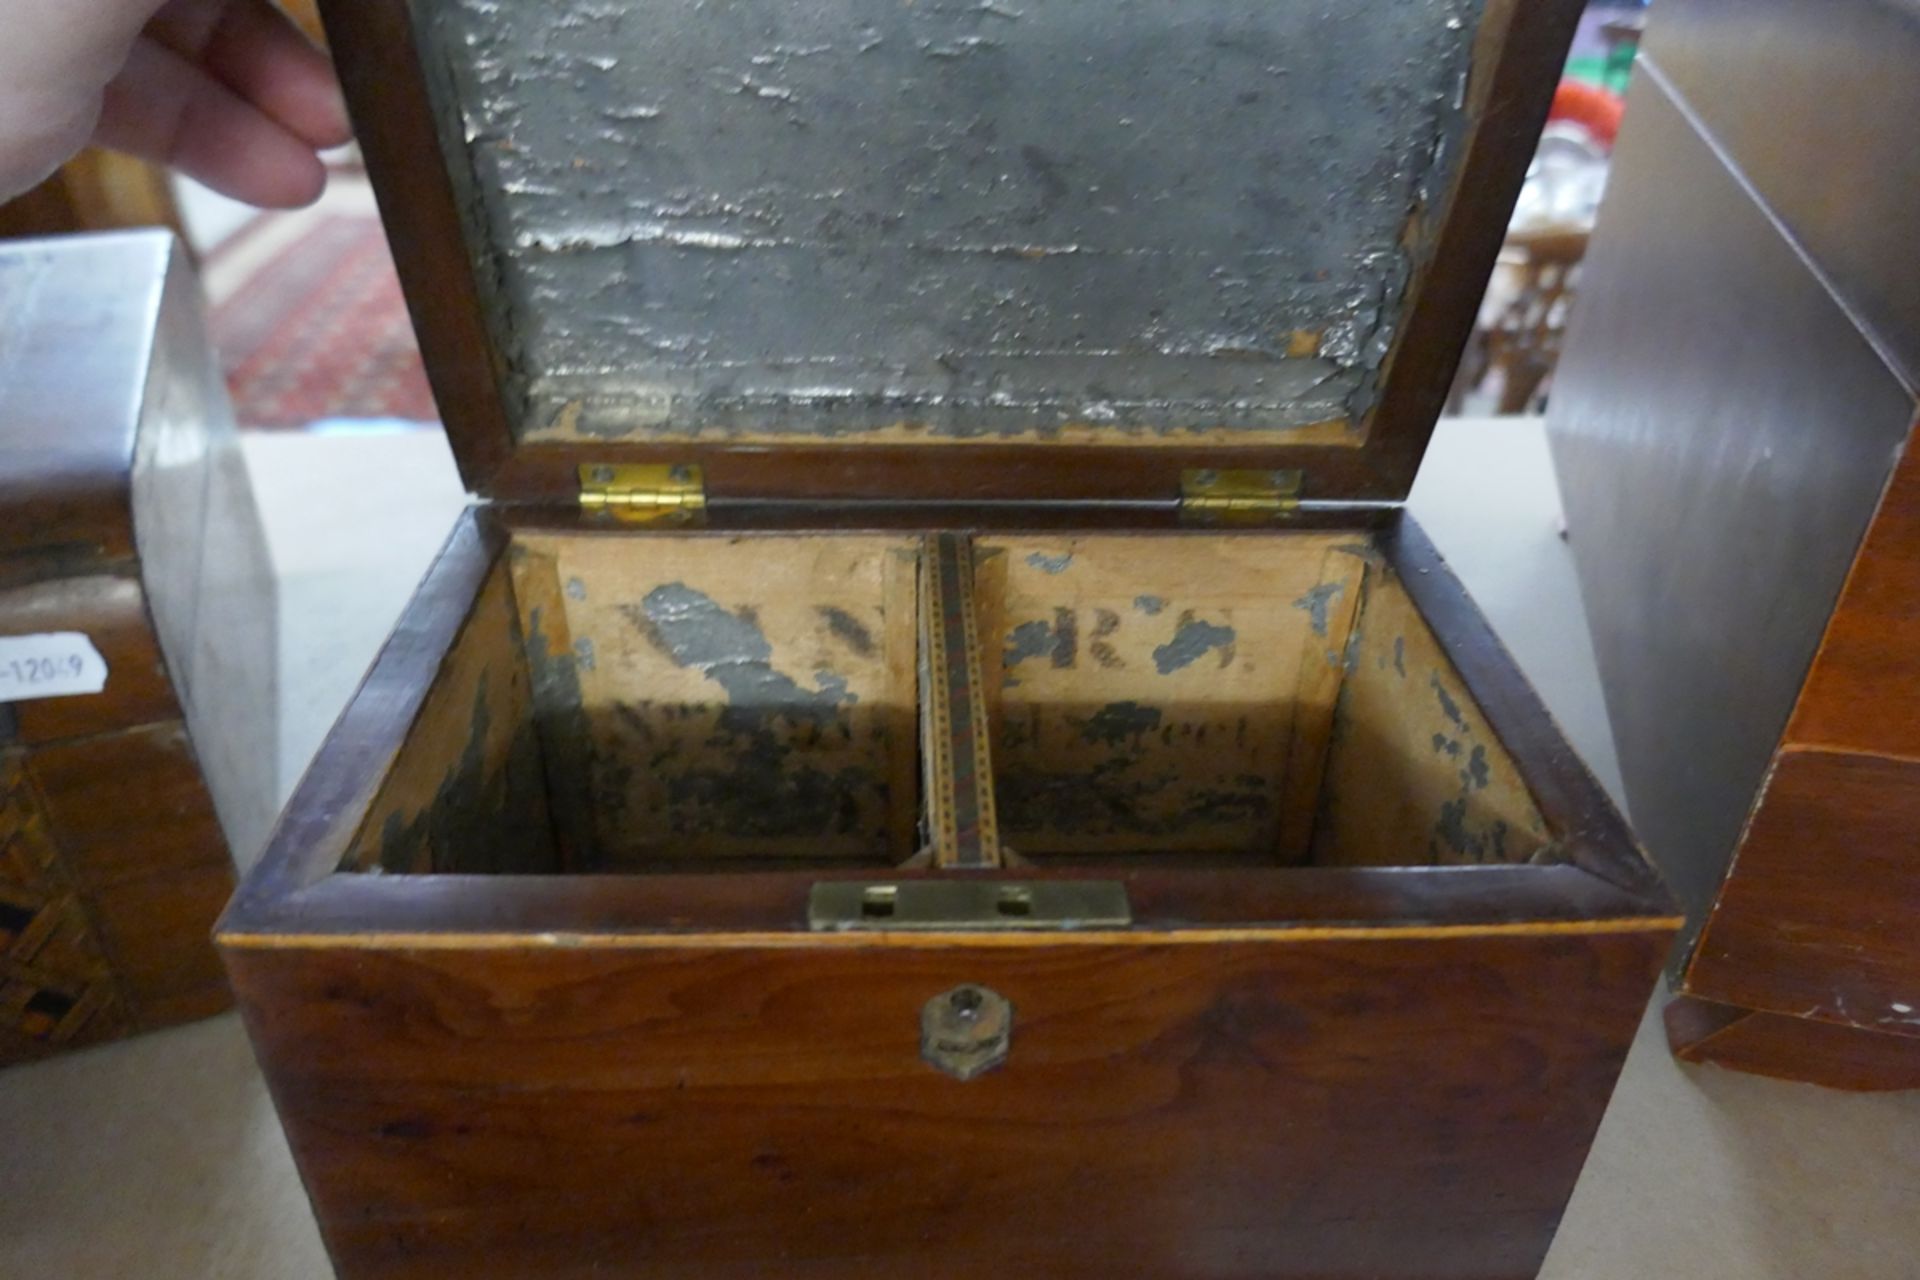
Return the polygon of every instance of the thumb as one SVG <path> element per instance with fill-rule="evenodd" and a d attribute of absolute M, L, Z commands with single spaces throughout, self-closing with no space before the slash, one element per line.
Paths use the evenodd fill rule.
<path fill-rule="evenodd" d="M 86 143 L 99 116 L 103 90 L 124 65 L 143 27 L 159 9 L 164 0 L 0 0 L 0 130 L 0 199 L 11 197 L 37 184 Z"/>
<path fill-rule="evenodd" d="M 97 93 L 120 71 L 138 35 L 163 5 L 164 0 L 0 0 L 0 29 L 7 37 L 0 45 L 0 94 L 75 91 Z"/>

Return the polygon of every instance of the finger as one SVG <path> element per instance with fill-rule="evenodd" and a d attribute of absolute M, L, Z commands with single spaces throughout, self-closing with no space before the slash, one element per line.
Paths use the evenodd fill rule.
<path fill-rule="evenodd" d="M 129 48 L 162 0 L 0 0 L 0 195 L 0 200 L 12 197 L 40 182 L 85 144 L 99 111 L 101 90 L 118 71 Z"/>
<path fill-rule="evenodd" d="M 325 187 L 325 169 L 312 147 L 177 54 L 144 37 L 135 43 L 122 72 L 108 86 L 94 140 L 110 147 L 169 164 L 228 196 L 253 204 L 272 207 L 294 207 L 314 201 Z"/>
<path fill-rule="evenodd" d="M 167 0 L 147 27 L 144 34 L 203 68 L 222 84 L 315 147 L 341 146 L 352 138 L 346 110 L 330 61 L 270 0 Z"/>
<path fill-rule="evenodd" d="M 0 130 L 0 204 L 11 200 L 51 177 L 64 163 L 85 146 L 93 130 L 98 103 L 64 104 L 60 115 L 38 110 L 28 114 L 22 127 Z M 8 119 L 7 107 L 0 103 L 0 119 Z"/>

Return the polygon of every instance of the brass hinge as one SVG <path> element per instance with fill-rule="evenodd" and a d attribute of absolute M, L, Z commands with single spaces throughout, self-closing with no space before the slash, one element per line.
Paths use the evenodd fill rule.
<path fill-rule="evenodd" d="M 1300 470 L 1193 469 L 1182 473 L 1181 515 L 1186 522 L 1203 525 L 1255 525 L 1275 522 L 1299 507 L 1304 478 Z"/>
<path fill-rule="evenodd" d="M 698 524 L 705 518 L 706 499 L 702 469 L 696 465 L 672 464 L 617 465 L 588 464 L 579 467 L 581 507 L 586 511 L 628 523 L 674 525 Z"/>

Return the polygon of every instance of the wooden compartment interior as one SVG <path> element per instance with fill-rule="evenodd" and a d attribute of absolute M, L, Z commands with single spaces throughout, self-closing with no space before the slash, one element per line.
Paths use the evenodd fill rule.
<path fill-rule="evenodd" d="M 517 534 L 442 668 L 349 861 L 390 871 L 629 871 L 815 862 L 886 866 L 909 858 L 919 843 L 916 576 L 918 540 L 910 537 L 712 535 L 614 532 L 603 534 Z M 506 840 L 503 827 L 536 825 L 543 831 L 521 833 L 528 855 L 469 857 L 465 843 L 437 840 L 424 852 L 388 832 L 468 830 L 483 854 Z M 433 815 L 477 806 L 486 812 L 459 821 Z M 509 738 L 538 763 L 528 774 Z M 503 765 L 514 774 L 511 784 L 492 781 Z M 522 804 L 528 776 L 539 795 Z"/>
<path fill-rule="evenodd" d="M 976 572 L 1002 840 L 1029 860 L 1166 857 L 1259 864 L 1376 865 L 1526 862 L 1548 842 L 1544 825 L 1519 774 L 1368 534 L 1343 531 L 1206 535 L 1029 536 L 978 540 Z"/>
<path fill-rule="evenodd" d="M 898 866 L 922 848 L 920 539 L 910 536 L 628 532 L 518 532 L 481 592 L 351 847 L 343 869 L 397 872 L 627 872 L 759 866 Z M 979 536 L 974 543 L 975 605 L 1001 841 L 1014 857 L 1039 864 L 1418 866 L 1554 860 L 1552 839 L 1515 766 L 1368 532 Z"/>

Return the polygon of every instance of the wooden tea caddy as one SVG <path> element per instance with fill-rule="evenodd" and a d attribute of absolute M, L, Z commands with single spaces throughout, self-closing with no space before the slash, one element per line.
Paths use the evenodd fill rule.
<path fill-rule="evenodd" d="M 209 932 L 235 889 L 235 869 L 258 858 L 278 809 L 277 627 L 273 567 L 226 391 L 205 327 L 203 297 L 185 248 L 170 233 L 157 230 L 0 242 L 0 753 L 0 1067 L 217 1014 L 232 1002 Z M 96 661 L 93 679 L 69 681 Z"/>
<path fill-rule="evenodd" d="M 1580 6 L 1569 3 L 1063 5 L 490 4 L 335 3 L 328 24 L 450 436 L 480 504 L 462 520 L 230 909 L 219 939 L 334 1262 L 342 1276 L 1525 1276 L 1545 1253 L 1677 922 L 1628 832 L 1425 537 L 1400 509 L 1470 324 Z"/>

